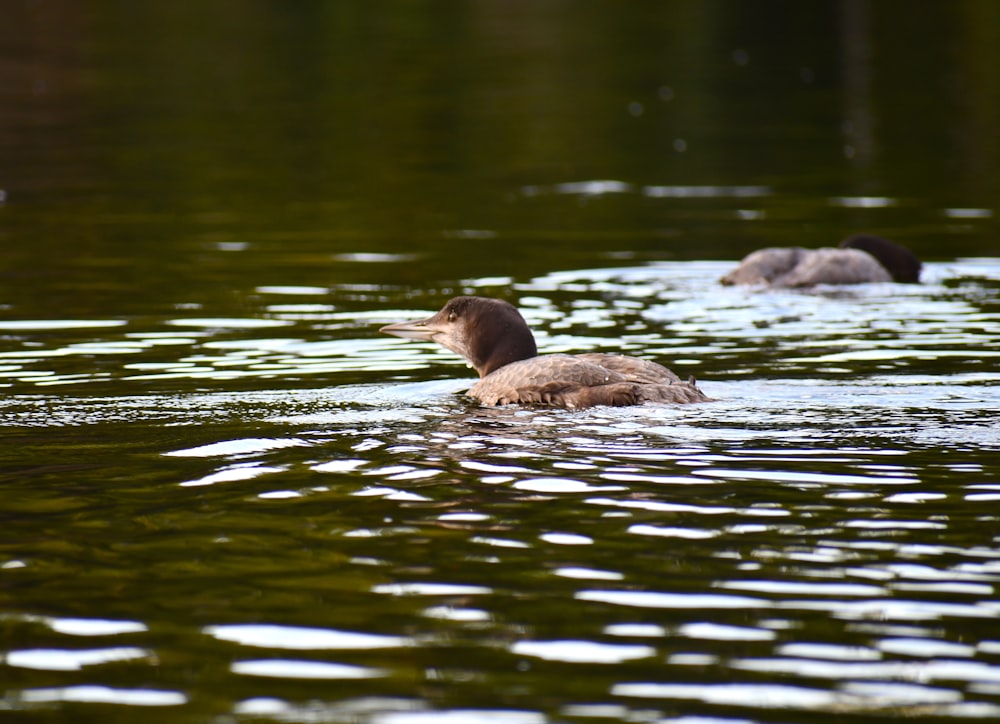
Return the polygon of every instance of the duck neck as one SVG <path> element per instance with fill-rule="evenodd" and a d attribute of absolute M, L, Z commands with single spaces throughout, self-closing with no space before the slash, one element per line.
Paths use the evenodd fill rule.
<path fill-rule="evenodd" d="M 537 356 L 537 347 L 532 334 L 522 319 L 520 324 L 509 322 L 482 337 L 483 342 L 477 347 L 475 358 L 470 360 L 481 378 L 508 364 Z"/>

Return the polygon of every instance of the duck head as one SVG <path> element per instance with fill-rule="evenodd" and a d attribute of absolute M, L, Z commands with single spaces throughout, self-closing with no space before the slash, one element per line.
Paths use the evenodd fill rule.
<path fill-rule="evenodd" d="M 391 324 L 380 328 L 380 332 L 404 338 L 435 342 L 464 357 L 482 378 L 497 369 L 513 362 L 537 356 L 537 347 L 529 327 L 517 309 L 506 301 L 486 297 L 462 296 L 449 300 L 439 312 L 425 319 Z"/>

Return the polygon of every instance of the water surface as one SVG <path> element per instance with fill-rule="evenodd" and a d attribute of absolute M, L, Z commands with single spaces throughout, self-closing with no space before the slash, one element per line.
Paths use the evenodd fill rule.
<path fill-rule="evenodd" d="M 997 258 L 997 7 L 991 3 L 762 2 L 740 9 L 729 3 L 280 3 L 143 4 L 16 1 L 0 26 L 0 713 L 17 721 L 282 722 L 857 722 L 898 717 L 927 721 L 1000 719 L 1000 551 L 996 503 L 1000 495 L 1000 263 Z M 713 403 L 578 411 L 480 407 L 462 395 L 473 373 L 450 351 L 378 334 L 379 325 L 430 313 L 455 293 L 500 296 L 520 306 L 545 353 L 619 349 L 696 376 Z M 926 262 L 922 284 L 766 292 L 722 287 L 717 281 L 745 252 L 770 244 L 828 245 L 857 230 L 885 234 L 914 248 Z"/>
<path fill-rule="evenodd" d="M 790 716 L 916 712 L 990 718 L 998 715 L 995 587 L 1000 567 L 992 502 L 999 496 L 1000 402 L 995 349 L 998 264 L 988 259 L 929 265 L 922 286 L 874 285 L 816 293 L 757 292 L 713 286 L 728 264 L 683 262 L 555 273 L 509 285 L 546 352 L 621 348 L 695 374 L 715 403 L 570 411 L 479 407 L 461 395 L 470 374 L 454 356 L 433 346 L 376 336 L 378 324 L 415 312 L 400 299 L 344 325 L 335 309 L 342 290 L 281 289 L 265 313 L 243 320 L 167 320 L 156 334 L 110 323 L 13 328 L 2 358 L 12 390 L 2 405 L 8 470 L 4 557 L 10 681 L 7 706 L 30 710 L 103 701 L 294 721 L 420 720 L 419 712 L 450 711 L 461 721 L 655 720 L 679 711 L 727 720 L 790 709 Z M 81 357 L 102 369 L 80 374 Z"/>

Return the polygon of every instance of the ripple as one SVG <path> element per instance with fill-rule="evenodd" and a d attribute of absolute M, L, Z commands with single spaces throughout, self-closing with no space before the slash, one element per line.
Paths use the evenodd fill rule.
<path fill-rule="evenodd" d="M 659 526 L 643 524 L 637 524 L 631 526 L 627 529 L 629 533 L 648 536 L 686 539 L 691 540 L 702 540 L 716 537 L 721 534 L 719 531 L 704 529 L 684 528 L 665 526 Z"/>
<path fill-rule="evenodd" d="M 765 708 L 819 710 L 833 707 L 840 711 L 889 707 L 948 704 L 962 701 L 961 692 L 908 684 L 891 684 L 882 682 L 875 686 L 850 685 L 842 692 L 821 690 L 795 686 L 771 684 L 686 684 L 630 683 L 617 684 L 612 689 L 613 695 L 644 698 L 692 699 L 714 704 Z"/>
<path fill-rule="evenodd" d="M 243 438 L 212 443 L 191 448 L 162 453 L 166 456 L 185 457 L 210 457 L 255 454 L 281 448 L 310 446 L 309 442 L 299 439 Z"/>
<path fill-rule="evenodd" d="M 772 605 L 768 600 L 739 596 L 703 594 L 636 591 L 582 590 L 573 595 L 578 600 L 598 602 L 631 607 L 667 609 L 687 609 L 692 610 L 713 609 L 767 608 Z"/>
<path fill-rule="evenodd" d="M 716 624 L 711 622 L 685 624 L 678 628 L 676 634 L 690 638 L 724 641 L 767 641 L 776 639 L 776 633 L 771 630 L 738 626 Z"/>
<path fill-rule="evenodd" d="M 448 606 L 434 606 L 423 610 L 422 614 L 427 617 L 431 618 L 461 622 L 484 622 L 492 619 L 492 615 L 488 612 L 483 610 Z"/>
<path fill-rule="evenodd" d="M 553 661 L 561 661 L 569 663 L 595 663 L 610 664 L 651 657 L 656 654 L 656 649 L 650 646 L 614 644 L 605 644 L 587 641 L 573 640 L 558 640 L 554 641 L 523 641 L 513 644 L 510 649 L 512 653 Z"/>
<path fill-rule="evenodd" d="M 412 261 L 418 259 L 420 255 L 408 253 L 386 253 L 366 252 L 337 253 L 332 257 L 335 261 L 348 262 L 371 263 L 398 263 Z"/>
<path fill-rule="evenodd" d="M 794 581 L 744 580 L 720 582 L 718 586 L 726 589 L 752 591 L 762 593 L 774 593 L 788 595 L 805 595 L 821 597 L 836 596 L 872 597 L 886 594 L 886 590 L 882 587 L 863 584 L 839 583 L 821 583 Z"/>
<path fill-rule="evenodd" d="M 409 646 L 412 642 L 408 639 L 399 637 L 328 629 L 292 626 L 240 624 L 205 626 L 203 632 L 217 639 L 254 647 L 308 650 L 337 649 L 370 649 Z"/>
<path fill-rule="evenodd" d="M 289 326 L 294 323 L 288 320 L 251 318 L 230 318 L 221 317 L 217 318 L 186 318 L 167 320 L 166 324 L 177 326 L 216 329 L 256 329 Z"/>
<path fill-rule="evenodd" d="M 630 184 L 615 180 L 589 180 L 585 181 L 561 183 L 551 186 L 523 186 L 520 192 L 526 196 L 535 196 L 549 194 L 560 194 L 594 196 L 609 194 L 618 194 L 630 192 L 634 187 Z"/>
<path fill-rule="evenodd" d="M 74 650 L 58 649 L 29 649 L 13 650 L 7 653 L 4 659 L 6 664 L 17 667 L 53 671 L 77 671 L 86 666 L 122 661 L 153 658 L 152 652 L 136 647 L 116 647 L 112 648 Z"/>
<path fill-rule="evenodd" d="M 387 676 L 388 672 L 379 669 L 329 662 L 277 659 L 235 661 L 230 667 L 232 673 L 260 677 L 290 679 L 360 679 L 375 678 Z"/>
<path fill-rule="evenodd" d="M 866 679 L 879 680 L 917 677 L 911 665 L 904 662 L 870 662 L 815 660 L 799 658 L 789 659 L 764 658 L 762 659 L 735 659 L 729 664 L 737 670 L 786 675 L 793 675 L 797 677 L 840 680 Z"/>
<path fill-rule="evenodd" d="M 375 715 L 371 720 L 372 724 L 545 724 L 550 720 L 544 715 L 537 712 L 508 710 L 470 709 L 455 709 L 429 712 L 393 712 Z"/>
<path fill-rule="evenodd" d="M 214 472 L 200 478 L 184 481 L 177 484 L 181 487 L 200 487 L 223 483 L 236 482 L 254 479 L 269 474 L 283 472 L 284 468 L 262 466 L 250 463 L 245 465 L 238 465 Z"/>
<path fill-rule="evenodd" d="M 118 704 L 130 706 L 175 706 L 185 704 L 189 701 L 186 696 L 180 692 L 148 689 L 122 689 L 93 685 L 82 685 L 62 688 L 50 688 L 28 689 L 21 692 L 20 697 L 23 701 L 35 703 L 54 702 L 78 702 L 85 703 Z"/>
<path fill-rule="evenodd" d="M 546 542 L 557 545 L 574 546 L 582 546 L 593 545 L 595 541 L 591 537 L 572 533 L 553 532 L 540 535 L 539 539 Z"/>
<path fill-rule="evenodd" d="M 594 498 L 584 501 L 589 504 L 620 508 L 644 510 L 654 512 L 691 513 L 714 516 L 719 515 L 739 514 L 748 516 L 769 517 L 787 517 L 791 515 L 788 511 L 772 508 L 750 508 L 738 509 L 725 506 L 707 506 L 651 500 L 617 500 L 609 498 Z"/>
<path fill-rule="evenodd" d="M 283 295 L 292 295 L 315 296 L 328 294 L 330 290 L 326 287 L 310 286 L 282 285 L 272 285 L 270 286 L 260 286 L 256 287 L 255 291 L 260 294 Z"/>
<path fill-rule="evenodd" d="M 401 596 L 415 595 L 424 596 L 450 596 L 483 595 L 492 593 L 492 589 L 486 587 L 469 585 L 434 583 L 393 583 L 391 584 L 380 584 L 373 587 L 373 592 L 378 593 Z"/>
<path fill-rule="evenodd" d="M 692 471 L 693 475 L 740 480 L 763 480 L 786 481 L 800 483 L 820 483 L 834 485 L 845 485 L 872 484 L 876 482 L 883 485 L 887 482 L 894 484 L 912 484 L 920 481 L 914 477 L 888 479 L 880 476 L 871 477 L 830 473 L 811 473 L 799 471 L 764 470 L 760 471 L 716 468 L 711 469 L 697 469 Z"/>
<path fill-rule="evenodd" d="M 878 650 L 888 653 L 903 654 L 909 656 L 921 658 L 940 657 L 955 657 L 964 658 L 974 656 L 976 652 L 975 646 L 924 638 L 896 638 L 894 639 L 882 639 L 875 644 Z"/>
<path fill-rule="evenodd" d="M 870 661 L 882 659 L 882 655 L 879 651 L 865 646 L 853 646 L 834 644 L 798 642 L 781 645 L 777 652 L 787 656 L 815 659 L 824 659 L 848 661 Z"/>
<path fill-rule="evenodd" d="M 933 621 L 948 617 L 976 619 L 988 619 L 1000 617 L 1000 603 L 989 601 L 966 604 L 931 601 L 879 600 L 863 601 L 832 600 L 807 600 L 785 601 L 776 603 L 777 607 L 793 609 L 827 611 L 833 618 L 849 620 L 916 621 Z"/>
<path fill-rule="evenodd" d="M 331 473 L 329 472 L 344 473 L 350 472 L 368 463 L 365 459 L 352 459 L 334 460 L 312 466 L 312 470 L 318 472 Z"/>
<path fill-rule="evenodd" d="M 589 493 L 605 491 L 619 491 L 625 489 L 619 486 L 595 486 L 579 480 L 552 477 L 554 478 L 531 478 L 515 482 L 512 487 L 519 490 L 543 493 L 567 494 L 574 493 Z"/>
<path fill-rule="evenodd" d="M 642 191 L 643 195 L 653 198 L 752 198 L 768 196 L 772 194 L 771 188 L 766 186 L 645 186 Z"/>
<path fill-rule="evenodd" d="M 17 331 L 35 331 L 106 328 L 125 326 L 128 322 L 124 320 L 90 320 L 47 319 L 43 320 L 0 320 L 0 330 Z"/>
<path fill-rule="evenodd" d="M 673 684 L 636 682 L 615 684 L 610 691 L 614 696 L 663 699 L 694 699 L 709 703 L 744 707 L 817 709 L 842 703 L 843 697 L 834 692 L 792 686 L 757 684 Z"/>
<path fill-rule="evenodd" d="M 913 530 L 943 530 L 947 528 L 947 524 L 932 521 L 894 520 L 881 520 L 860 519 L 847 521 L 842 524 L 847 528 L 859 528 L 871 530 L 889 530 L 893 531 L 910 529 Z"/>
<path fill-rule="evenodd" d="M 610 624 L 603 629 L 603 633 L 614 636 L 629 637 L 652 637 L 659 638 L 667 635 L 667 630 L 662 626 L 655 624 L 633 623 Z"/>
<path fill-rule="evenodd" d="M 554 570 L 553 574 L 561 577 L 585 580 L 624 580 L 624 575 L 618 572 L 580 567 L 562 567 Z"/>
<path fill-rule="evenodd" d="M 287 328 L 167 328 L 161 319 L 130 318 L 126 329 L 13 331 L 0 341 L 0 423 L 8 432 L 16 495 L 7 496 L 8 524 L 21 527 L 0 557 L 2 573 L 29 603 L 57 583 L 70 592 L 52 610 L 137 614 L 140 597 L 202 617 L 189 640 L 208 672 L 277 678 L 232 681 L 244 696 L 265 688 L 241 710 L 291 720 L 500 720 L 522 716 L 507 710 L 432 709 L 445 703 L 478 703 L 489 689 L 521 704 L 518 682 L 547 692 L 548 702 L 532 718 L 682 719 L 673 709 L 712 712 L 683 698 L 732 703 L 731 716 L 753 719 L 752 705 L 814 709 L 818 716 L 876 712 L 992 717 L 997 694 L 996 588 L 1000 572 L 991 499 L 1000 493 L 994 462 L 1000 388 L 987 350 L 999 331 L 995 260 L 928 265 L 926 283 L 910 287 L 751 294 L 714 285 L 726 263 L 700 262 L 557 272 L 529 280 L 482 276 L 455 282 L 457 291 L 502 285 L 537 327 L 544 351 L 618 348 L 695 371 L 720 399 L 713 405 L 567 411 L 527 408 L 485 409 L 458 395 L 470 376 L 451 352 L 378 340 L 376 325 L 396 319 L 389 306 L 432 308 L 449 289 L 259 287 L 245 298 L 265 320 L 286 314 Z M 7 614 L 10 670 L 36 686 L 110 676 L 106 683 L 176 682 L 179 658 L 150 648 L 144 623 Z M 701 686 L 646 700 L 623 686 Z M 496 668 L 514 664 L 517 676 L 496 688 Z M 354 696 L 367 687 L 400 698 Z M 123 604 L 103 608 L 112 589 Z"/>
<path fill-rule="evenodd" d="M 476 536 L 469 540 L 474 543 L 502 548 L 515 548 L 524 549 L 531 548 L 531 545 L 522 541 L 492 537 Z"/>
<path fill-rule="evenodd" d="M 846 197 L 832 197 L 829 201 L 832 206 L 838 206 L 848 208 L 884 208 L 894 206 L 898 203 L 898 200 L 890 197 L 868 196 L 850 196 Z"/>
<path fill-rule="evenodd" d="M 148 627 L 140 622 L 123 620 L 66 618 L 51 618 L 42 620 L 54 631 L 66 634 L 80 636 L 107 636 L 148 631 Z"/>

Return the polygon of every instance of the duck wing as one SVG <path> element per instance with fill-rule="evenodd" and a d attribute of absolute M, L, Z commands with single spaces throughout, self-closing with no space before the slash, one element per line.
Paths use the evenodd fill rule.
<path fill-rule="evenodd" d="M 874 257 L 862 250 L 851 248 L 820 248 L 809 253 L 788 273 L 774 282 L 775 286 L 788 287 L 803 287 L 821 284 L 851 284 L 893 281 L 892 276 Z"/>
<path fill-rule="evenodd" d="M 591 363 L 621 375 L 624 379 L 632 382 L 669 384 L 682 381 L 680 377 L 666 367 L 651 361 L 620 354 L 608 353 L 585 353 L 574 356 L 580 360 Z"/>
<path fill-rule="evenodd" d="M 812 252 L 802 247 L 772 247 L 755 251 L 745 257 L 737 267 L 721 278 L 721 283 L 725 285 L 767 285 L 792 271 L 807 256 Z"/>
<path fill-rule="evenodd" d="M 565 390 L 576 388 L 595 388 L 625 381 L 624 377 L 613 371 L 570 355 L 555 354 L 540 356 L 518 361 L 501 367 L 480 380 L 467 393 L 488 405 L 509 404 L 515 403 L 560 405 L 559 399 Z"/>
<path fill-rule="evenodd" d="M 536 404 L 572 408 L 584 408 L 598 405 L 621 406 L 637 405 L 647 401 L 680 403 L 697 402 L 710 400 L 695 386 L 694 381 L 684 382 L 666 368 L 651 362 L 614 354 L 593 353 L 581 355 L 546 355 L 516 362 L 505 366 L 484 377 L 469 390 L 468 394 L 487 405 L 522 404 Z"/>

